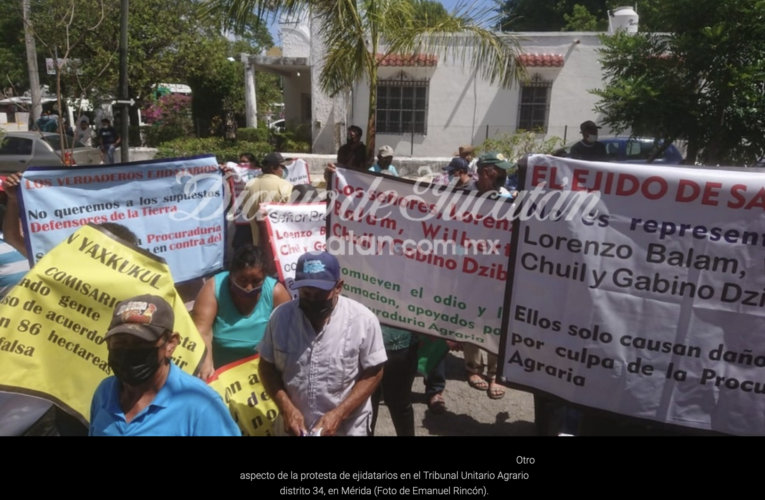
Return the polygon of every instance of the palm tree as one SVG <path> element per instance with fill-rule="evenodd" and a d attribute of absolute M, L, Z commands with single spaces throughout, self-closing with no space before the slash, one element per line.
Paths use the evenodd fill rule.
<path fill-rule="evenodd" d="M 375 142 L 378 68 L 384 57 L 393 54 L 436 54 L 445 58 L 453 56 L 465 64 L 469 55 L 472 68 L 491 83 L 497 83 L 503 88 L 509 88 L 515 83 L 529 78 L 519 59 L 521 52 L 520 39 L 514 36 L 495 32 L 482 26 L 497 25 L 487 18 L 493 9 L 478 9 L 473 5 L 461 3 L 448 15 L 417 15 L 433 11 L 428 8 L 432 0 L 205 0 L 201 14 L 219 16 L 225 28 L 241 34 L 253 15 L 263 19 L 283 13 L 293 14 L 307 7 L 320 22 L 319 34 L 327 50 L 325 65 L 320 75 L 320 86 L 325 93 L 332 97 L 351 88 L 353 84 L 363 79 L 369 82 L 370 88 L 367 154 L 370 159 L 374 156 Z"/>

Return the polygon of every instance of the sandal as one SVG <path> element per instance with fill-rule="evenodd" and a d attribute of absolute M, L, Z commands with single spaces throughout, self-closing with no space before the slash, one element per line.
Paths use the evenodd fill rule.
<path fill-rule="evenodd" d="M 473 374 L 468 377 L 468 382 L 471 387 L 478 390 L 485 391 L 489 389 L 489 385 L 487 381 L 480 375 L 476 374 Z"/>
<path fill-rule="evenodd" d="M 487 392 L 490 399 L 498 400 L 503 398 L 505 394 L 505 390 L 498 384 L 495 383 L 493 379 L 492 379 L 491 383 Z"/>
<path fill-rule="evenodd" d="M 446 409 L 445 402 L 441 393 L 437 393 L 431 397 L 428 403 L 428 409 L 436 414 L 441 414 L 445 413 Z"/>

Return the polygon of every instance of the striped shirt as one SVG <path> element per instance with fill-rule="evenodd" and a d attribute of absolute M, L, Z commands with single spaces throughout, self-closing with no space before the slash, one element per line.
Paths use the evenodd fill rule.
<path fill-rule="evenodd" d="M 13 288 L 17 284 L 21 281 L 30 269 L 28 261 L 24 256 L 10 245 L 6 243 L 0 237 L 0 298 L 5 297 Z"/>

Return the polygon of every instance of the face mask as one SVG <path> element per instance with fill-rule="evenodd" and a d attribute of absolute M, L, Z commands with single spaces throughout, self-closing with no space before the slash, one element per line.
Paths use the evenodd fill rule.
<path fill-rule="evenodd" d="M 282 177 L 283 179 L 287 179 L 288 177 L 288 172 L 286 168 L 282 168 Z"/>
<path fill-rule="evenodd" d="M 347 135 L 347 144 L 352 144 L 354 142 L 353 137 L 349 135 L 348 137 Z"/>
<path fill-rule="evenodd" d="M 587 140 L 592 143 L 597 142 L 598 138 L 598 135 L 596 134 L 590 134 L 587 136 Z"/>
<path fill-rule="evenodd" d="M 309 301 L 301 298 L 299 301 L 299 306 L 300 308 L 310 320 L 320 320 L 325 318 L 331 314 L 335 307 L 334 298 L 321 301 Z"/>
<path fill-rule="evenodd" d="M 233 290 L 235 294 L 243 298 L 253 298 L 259 294 L 262 290 L 262 286 L 254 288 L 250 291 L 248 291 L 237 284 L 234 280 L 230 280 L 233 286 Z"/>
<path fill-rule="evenodd" d="M 158 350 L 161 348 L 149 348 L 145 349 L 110 349 L 108 361 L 110 366 L 118 380 L 126 384 L 134 387 L 138 386 L 152 377 L 160 367 L 160 362 L 158 358 Z"/>

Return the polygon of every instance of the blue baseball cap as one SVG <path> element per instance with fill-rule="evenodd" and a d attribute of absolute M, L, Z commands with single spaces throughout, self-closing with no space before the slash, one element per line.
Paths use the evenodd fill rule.
<path fill-rule="evenodd" d="M 297 262 L 297 267 L 293 289 L 304 287 L 313 287 L 328 291 L 336 287 L 341 278 L 339 261 L 336 257 L 326 252 L 309 252 L 302 255 Z"/>
<path fill-rule="evenodd" d="M 469 171 L 469 163 L 464 159 L 460 157 L 453 158 L 448 166 L 444 167 L 444 171 L 451 174 L 461 170 Z"/>

